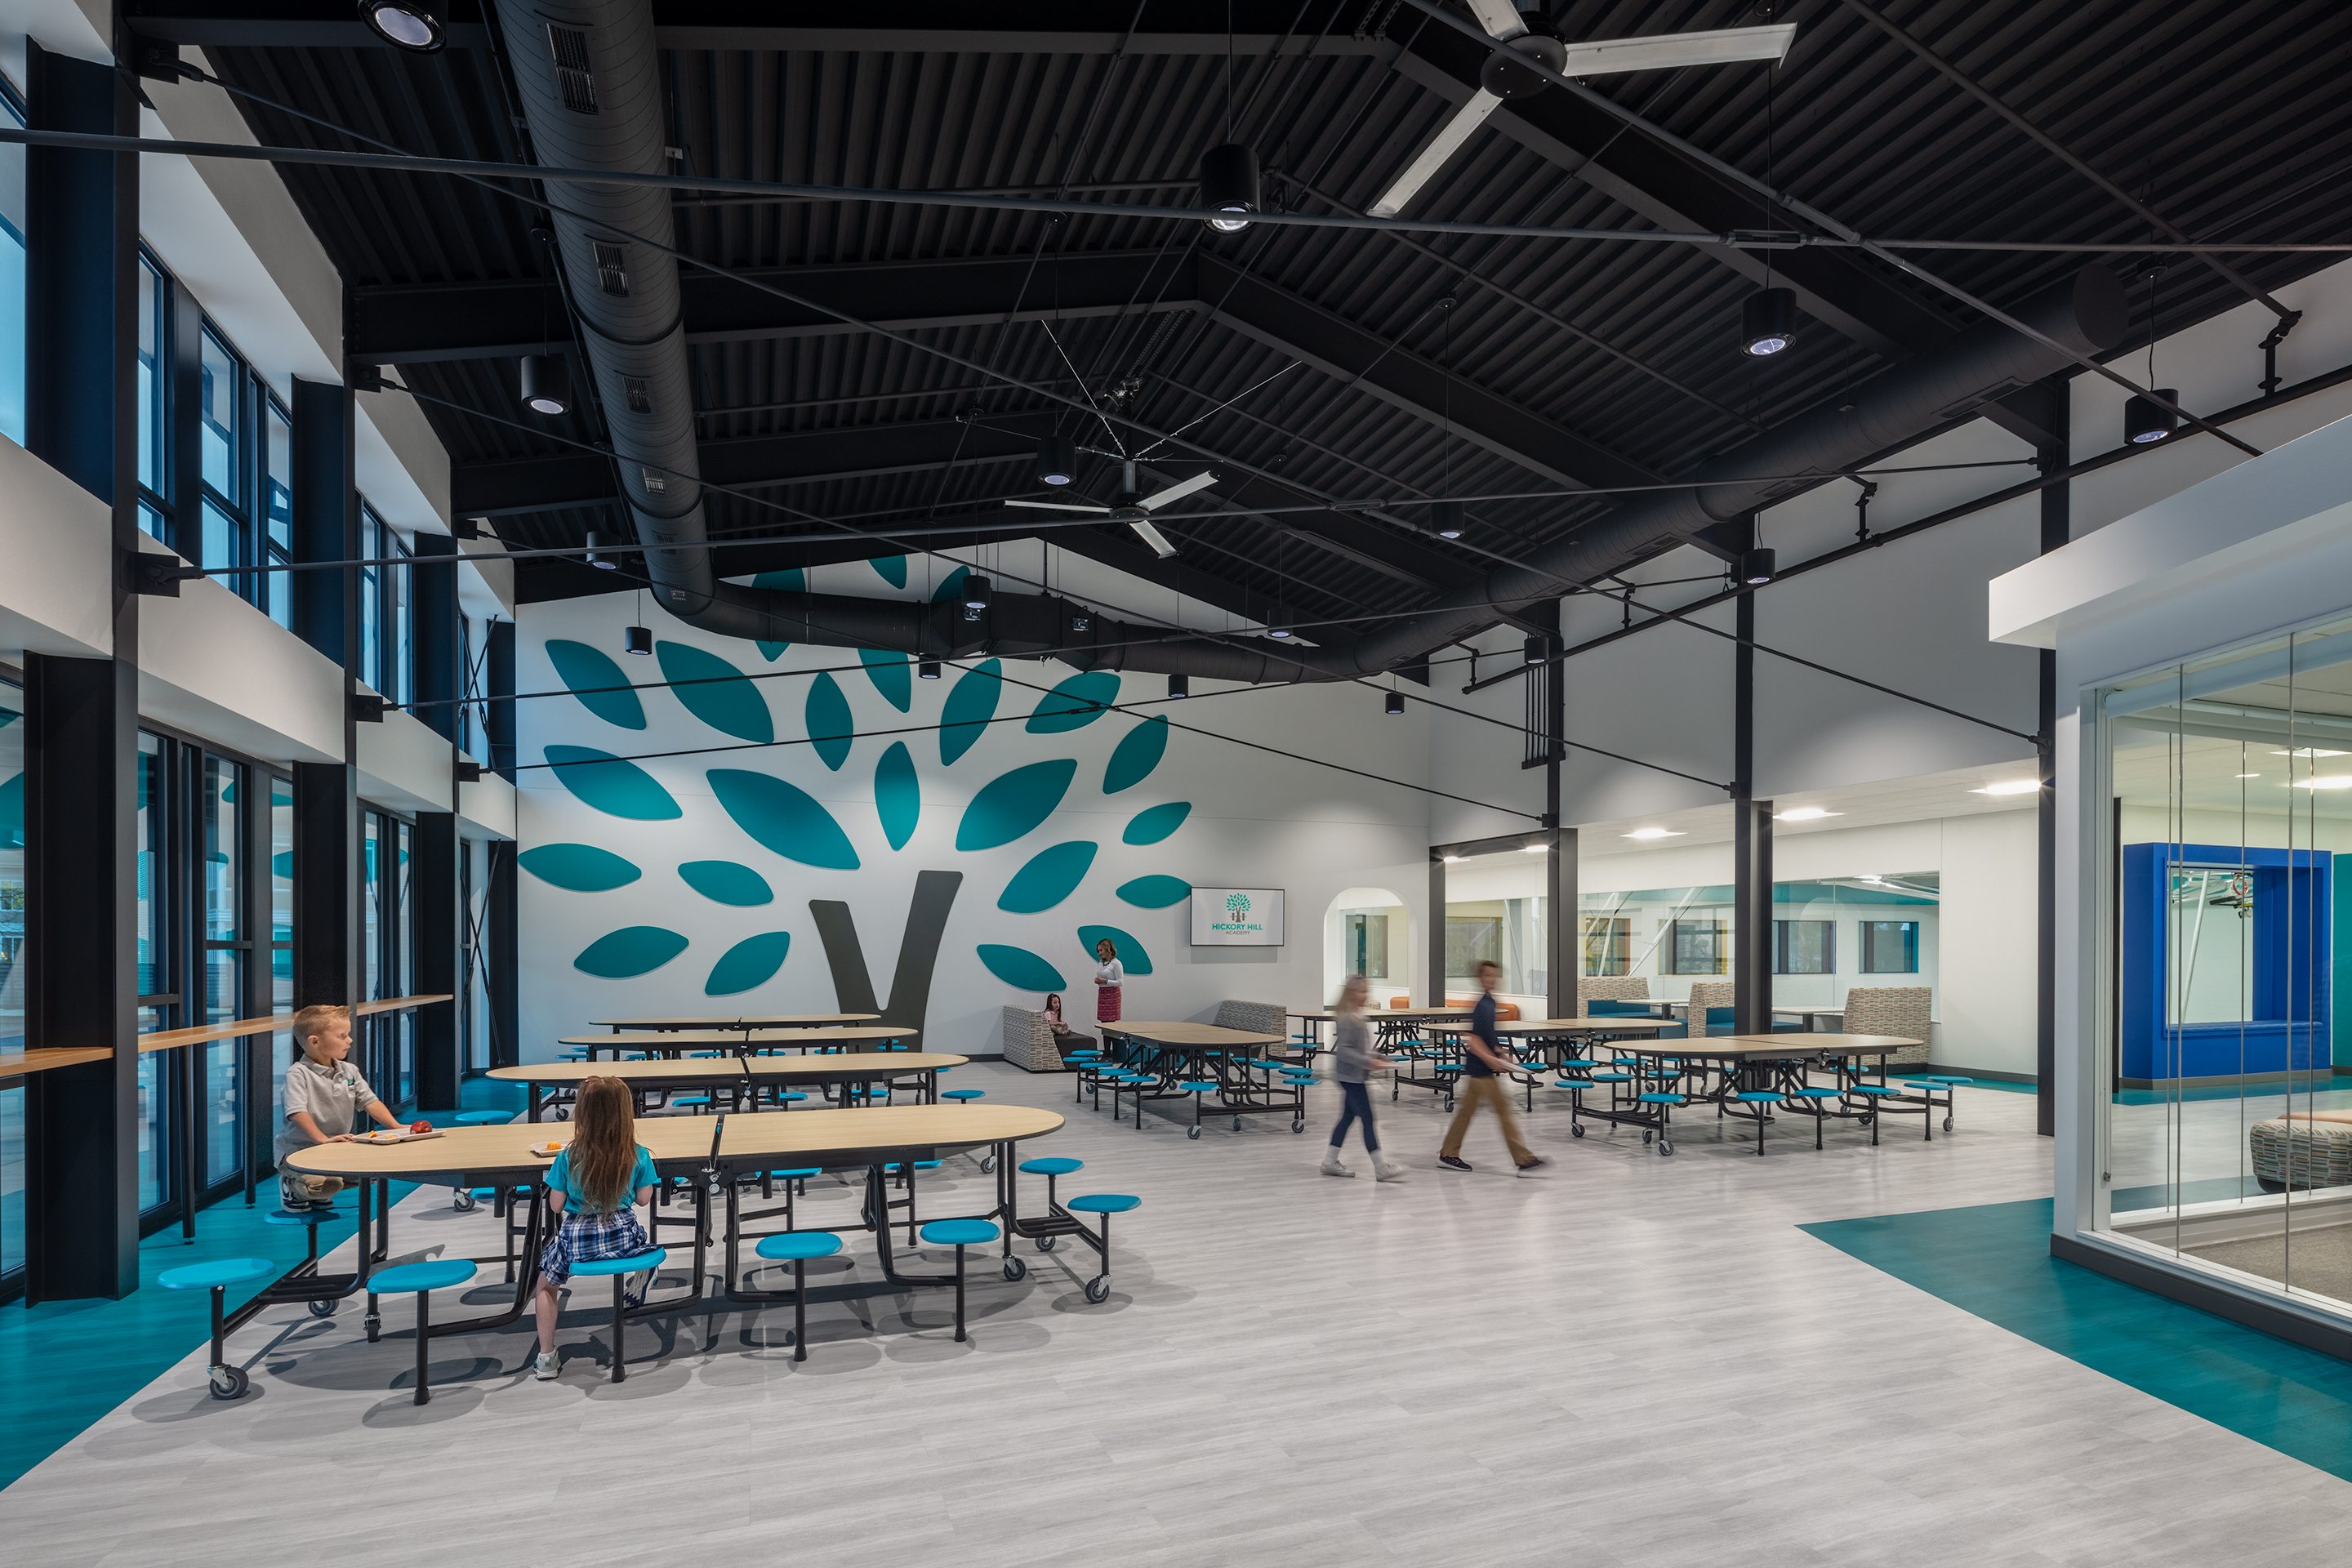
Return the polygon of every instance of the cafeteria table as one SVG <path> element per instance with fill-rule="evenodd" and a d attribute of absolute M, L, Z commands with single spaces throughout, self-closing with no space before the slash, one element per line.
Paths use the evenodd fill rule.
<path fill-rule="evenodd" d="M 1245 1054 L 1250 1049 L 1285 1045 L 1286 1036 L 1181 1021 L 1119 1021 L 1097 1024 L 1107 1041 L 1115 1038 L 1129 1042 L 1120 1064 L 1131 1072 L 1149 1076 L 1150 1084 L 1113 1085 L 1115 1118 L 1121 1093 L 1135 1098 L 1136 1126 L 1139 1131 L 1144 1100 L 1191 1099 L 1195 1102 L 1195 1123 L 1188 1135 L 1196 1138 L 1205 1114 L 1230 1115 L 1237 1131 L 1244 1114 L 1289 1114 L 1294 1133 L 1305 1128 L 1304 1088 L 1276 1084 L 1274 1069 L 1255 1065 L 1264 1058 Z M 1211 1107 L 1192 1092 L 1173 1087 L 1181 1082 L 1213 1080 L 1218 1084 L 1218 1103 Z M 1100 1075 L 1096 1079 L 1098 1101 Z"/>
<path fill-rule="evenodd" d="M 1691 1103 L 1715 1102 L 1720 1114 L 1772 1121 L 1768 1108 L 1758 1102 L 1742 1110 L 1731 1097 L 1743 1090 L 1778 1089 L 1789 1093 L 1806 1086 L 1808 1068 L 1817 1061 L 1832 1067 L 1836 1075 L 1842 1110 L 1810 1112 L 1822 1118 L 1855 1119 L 1875 1127 L 1875 1118 L 1894 1108 L 1880 1099 L 1855 1105 L 1846 1091 L 1870 1069 L 1849 1068 L 1848 1058 L 1879 1058 L 1882 1082 L 1885 1056 L 1924 1043 L 1916 1038 L 1858 1034 L 1790 1032 L 1714 1037 L 1616 1046 L 1629 1056 L 1671 1058 L 1680 1062 L 1697 1062 L 1717 1073 L 1720 1080 L 1712 1090 L 1690 1095 Z M 1582 1116 L 1645 1127 L 1644 1142 L 1664 1127 L 1664 1118 L 1653 1113 L 1617 1108 L 1615 1095 L 1610 1111 L 1582 1108 L 1580 1095 L 1571 1102 L 1571 1133 L 1582 1137 Z M 1902 1114 L 1922 1102 L 1893 1096 Z M 1672 1142 L 1662 1140 L 1661 1153 L 1672 1153 Z"/>
<path fill-rule="evenodd" d="M 921 1034 L 919 1028 L 877 1026 L 814 1026 L 743 1031 L 660 1031 L 566 1037 L 555 1042 L 565 1048 L 584 1050 L 592 1062 L 605 1051 L 617 1059 L 626 1051 L 674 1058 L 690 1051 L 724 1051 L 731 1054 L 743 1048 L 761 1054 L 782 1050 L 873 1050 L 890 1043 L 914 1040 Z"/>
<path fill-rule="evenodd" d="M 926 1103 L 937 1100 L 936 1073 L 967 1063 L 969 1058 L 958 1055 L 860 1053 L 815 1057 L 777 1057 L 731 1053 L 722 1058 L 603 1062 L 550 1062 L 494 1068 L 487 1075 L 492 1079 L 527 1084 L 529 1122 L 540 1122 L 542 1111 L 558 1099 L 575 1093 L 581 1081 L 593 1077 L 618 1078 L 636 1093 L 698 1089 L 726 1089 L 755 1102 L 760 1091 L 808 1084 L 824 1087 L 872 1082 L 920 1073 Z"/>
<path fill-rule="evenodd" d="M 862 1220 L 875 1237 L 884 1277 L 896 1284 L 950 1283 L 952 1277 L 908 1277 L 897 1272 L 893 1258 L 885 1165 L 932 1161 L 976 1148 L 989 1147 L 997 1167 L 999 1203 L 977 1217 L 991 1218 L 1006 1209 L 1013 1144 L 1057 1131 L 1065 1120 L 1055 1112 L 1012 1105 L 958 1104 L 730 1114 L 709 1118 L 651 1118 L 637 1121 L 635 1134 L 664 1179 L 687 1177 L 697 1205 L 691 1290 L 633 1308 L 631 1318 L 667 1315 L 706 1299 L 710 1197 L 730 1193 L 737 1183 L 780 1168 L 865 1169 L 867 1191 Z M 286 1169 L 341 1178 L 361 1188 L 360 1272 L 343 1295 L 365 1289 L 371 1257 L 367 1189 L 397 1181 L 446 1186 L 538 1184 L 552 1158 L 534 1152 L 545 1136 L 524 1134 L 520 1123 L 454 1127 L 431 1137 L 381 1144 L 359 1141 L 318 1144 L 286 1157 Z M 550 1217 L 542 1194 L 533 1193 L 513 1301 L 486 1317 L 429 1324 L 429 1338 L 479 1331 L 512 1323 L 529 1310 Z M 371 1342 L 378 1336 L 379 1317 L 372 1296 L 366 1324 Z M 738 1297 L 731 1268 L 724 1290 L 730 1299 L 765 1300 L 769 1296 Z M 730 1204 L 729 1258 L 740 1239 Z M 240 1324 L 259 1309 L 249 1304 L 236 1320 Z"/>
<path fill-rule="evenodd" d="M 803 1028 L 877 1021 L 880 1016 L 873 1013 L 813 1013 L 735 1016 L 667 1016 L 649 1017 L 590 1020 L 593 1026 L 611 1028 L 614 1032 L 632 1030 L 650 1032 L 722 1032 L 738 1034 L 772 1028 Z"/>

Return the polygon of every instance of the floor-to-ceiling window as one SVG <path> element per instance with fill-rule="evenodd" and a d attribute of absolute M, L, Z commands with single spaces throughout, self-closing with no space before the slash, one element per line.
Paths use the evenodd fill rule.
<path fill-rule="evenodd" d="M 24 868 L 26 843 L 22 689 L 13 682 L 0 681 L 0 1054 L 21 1053 L 25 1047 L 25 1005 L 28 931 Z M 21 1080 L 0 1090 L 0 1282 L 14 1277 L 23 1268 L 26 1167 L 25 1089 Z"/>
<path fill-rule="evenodd" d="M 174 542 L 169 478 L 170 284 L 157 265 L 142 251 L 139 263 L 137 313 L 138 318 L 137 458 L 141 522 L 146 531 L 167 543 Z"/>
<path fill-rule="evenodd" d="M 245 1016 L 246 979 L 252 944 L 245 925 L 243 811 L 247 775 L 245 765 L 205 752 L 202 758 L 196 803 L 202 839 L 196 869 L 200 887 L 205 976 L 204 1023 L 231 1023 Z M 241 1180 L 246 1103 L 243 1043 L 233 1038 L 203 1046 L 203 1092 L 199 1103 L 205 1187 Z"/>
<path fill-rule="evenodd" d="M 141 731 L 136 766 L 136 959 L 139 980 L 138 1030 L 142 1036 L 175 1026 L 181 998 L 174 982 L 172 838 L 169 742 L 155 734 Z M 170 1197 L 170 1052 L 142 1052 L 137 1071 L 138 1201 L 142 1211 L 158 1207 Z"/>
<path fill-rule="evenodd" d="M 363 890 L 362 907 L 364 975 L 362 1000 L 382 1000 L 412 994 L 414 954 L 414 904 L 408 894 L 413 827 L 390 813 L 368 809 L 362 815 Z M 369 1016 L 359 1032 L 359 1043 L 364 1053 L 363 1074 L 387 1103 L 401 1104 L 415 1098 L 415 1030 L 413 1014 L 399 1013 Z"/>
<path fill-rule="evenodd" d="M 0 434 L 22 446 L 26 438 L 26 147 L 21 144 L 0 145 Z M 26 121 L 21 102 L 12 84 L 0 80 L 0 125 L 21 129 Z"/>

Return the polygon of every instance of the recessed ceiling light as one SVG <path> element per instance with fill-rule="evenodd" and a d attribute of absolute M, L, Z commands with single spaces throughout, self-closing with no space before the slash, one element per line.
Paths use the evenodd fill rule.
<path fill-rule="evenodd" d="M 1659 839 L 1664 837 L 1684 836 L 1683 832 L 1659 827 L 1643 827 L 1621 836 L 1629 839 L 1646 840 Z"/>
<path fill-rule="evenodd" d="M 2320 758 L 2339 756 L 2347 754 L 2341 751 L 2309 748 L 2299 748 L 2292 751 L 2273 751 L 2270 754 L 2276 756 L 2288 756 L 2306 758 Z"/>
<path fill-rule="evenodd" d="M 2038 780 L 2014 780 L 1996 783 L 1973 789 L 1969 792 L 1993 795 L 2011 795 L 2034 793 L 2042 787 Z"/>
<path fill-rule="evenodd" d="M 2314 790 L 2336 790 L 2352 789 L 2352 775 L 2335 775 L 2295 781 L 2291 786 Z"/>
<path fill-rule="evenodd" d="M 1443 862 L 1447 864 L 1459 863 L 1464 858 L 1457 855 L 1445 855 L 1441 858 Z"/>
<path fill-rule="evenodd" d="M 1532 854 L 1547 852 L 1549 847 L 1542 843 L 1522 846 L 1523 852 Z"/>
<path fill-rule="evenodd" d="M 1784 821 L 1807 821 L 1844 815 L 1820 807 L 1807 806 L 1776 814 L 1775 819 Z"/>
<path fill-rule="evenodd" d="M 2243 773 L 2234 775 L 2238 778 L 2242 779 L 2257 778 L 2263 775 L 2257 773 Z"/>

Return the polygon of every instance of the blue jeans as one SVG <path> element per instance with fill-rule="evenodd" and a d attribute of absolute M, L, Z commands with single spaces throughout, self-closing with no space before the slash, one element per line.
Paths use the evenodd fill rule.
<path fill-rule="evenodd" d="M 1368 1155 L 1377 1155 L 1378 1147 L 1368 1083 L 1343 1083 L 1339 1085 L 1343 1094 L 1343 1112 L 1331 1135 L 1330 1145 L 1335 1151 L 1343 1147 L 1349 1127 L 1360 1118 L 1364 1145 Z"/>

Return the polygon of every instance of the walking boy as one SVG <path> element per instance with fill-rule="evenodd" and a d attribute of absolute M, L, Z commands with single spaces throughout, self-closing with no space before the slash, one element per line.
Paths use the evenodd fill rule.
<path fill-rule="evenodd" d="M 1462 1078 L 1457 1087 L 1458 1104 L 1444 1140 L 1438 1163 L 1442 1168 L 1467 1173 L 1474 1168 L 1459 1155 L 1465 1137 L 1481 1102 L 1491 1105 L 1499 1121 L 1507 1150 L 1520 1175 L 1529 1174 L 1549 1163 L 1526 1147 L 1519 1137 L 1507 1095 L 1496 1075 L 1508 1068 L 1496 1032 L 1496 1006 L 1495 993 L 1500 979 L 1500 966 L 1490 960 L 1477 965 L 1477 978 L 1482 994 L 1475 1007 L 1466 1040 L 1467 1053 Z"/>

